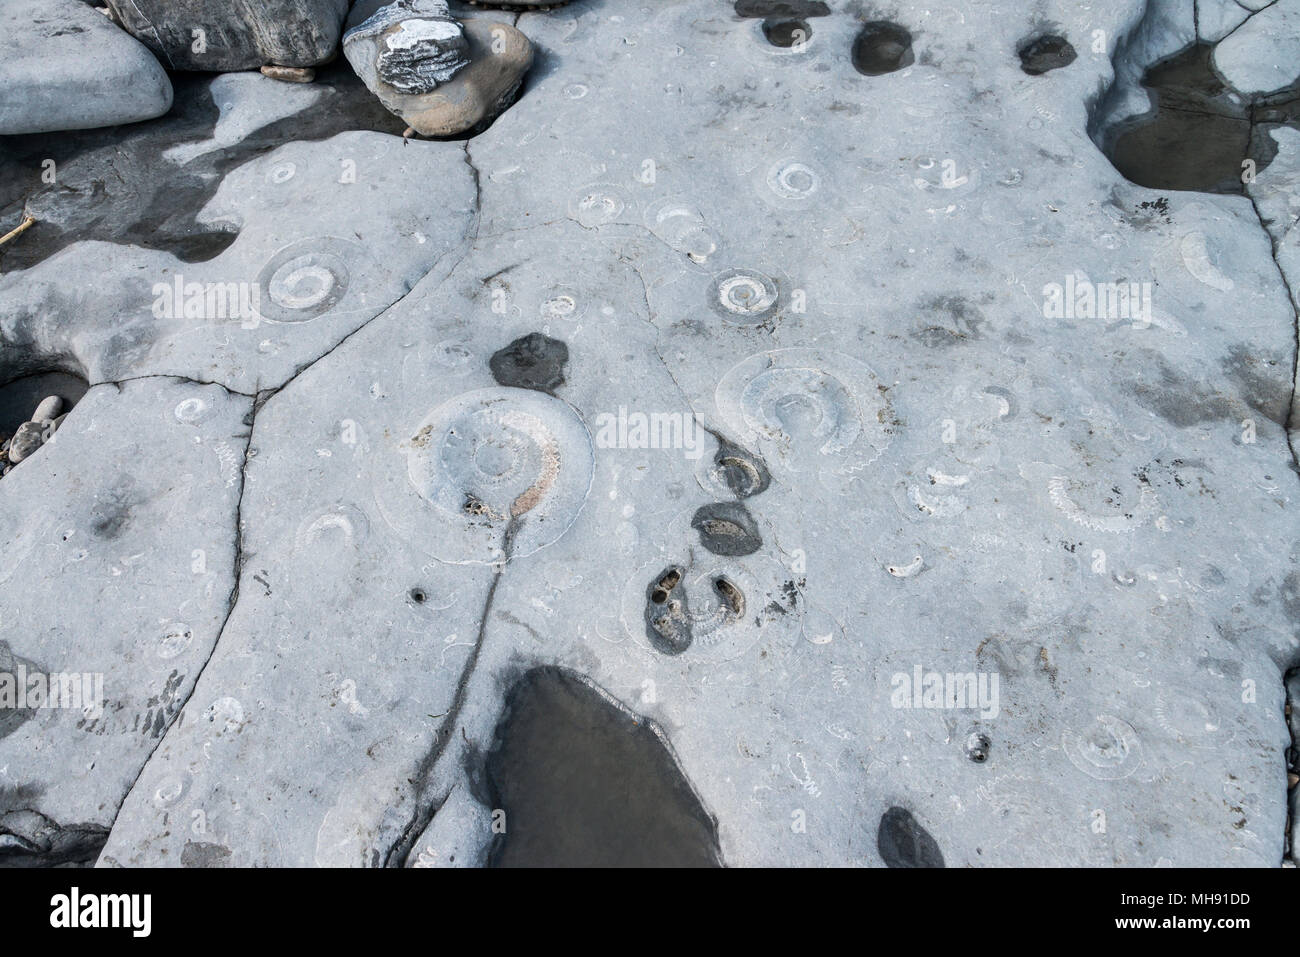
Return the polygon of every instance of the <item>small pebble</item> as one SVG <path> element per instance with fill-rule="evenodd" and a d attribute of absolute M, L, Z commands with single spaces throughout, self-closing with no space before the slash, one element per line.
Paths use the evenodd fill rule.
<path fill-rule="evenodd" d="M 63 407 L 63 401 L 58 395 L 50 395 L 43 399 L 38 405 L 30 421 L 38 423 L 50 422 L 61 414 Z"/>
<path fill-rule="evenodd" d="M 311 68 L 299 68 L 274 65 L 264 65 L 259 69 L 262 74 L 270 78 L 284 82 L 303 83 L 311 83 L 315 77 L 315 71 Z"/>
<path fill-rule="evenodd" d="M 44 425 L 30 421 L 21 424 L 10 442 L 8 453 L 10 461 L 15 464 L 21 462 L 39 448 L 43 443 Z"/>

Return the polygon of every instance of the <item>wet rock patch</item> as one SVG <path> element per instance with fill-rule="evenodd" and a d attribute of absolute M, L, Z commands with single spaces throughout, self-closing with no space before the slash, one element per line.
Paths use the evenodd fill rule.
<path fill-rule="evenodd" d="M 535 390 L 551 394 L 565 381 L 565 366 L 569 358 L 569 349 L 563 341 L 534 332 L 515 340 L 493 354 L 489 360 L 489 366 L 494 378 L 500 385 Z"/>
<path fill-rule="evenodd" d="M 1141 78 L 1154 106 L 1150 112 L 1122 123 L 1110 136 L 1105 151 L 1118 171 L 1133 183 L 1155 189 L 1192 190 L 1219 193 L 1244 193 L 1244 174 L 1249 161 L 1256 173 L 1270 165 L 1277 149 L 1266 131 L 1268 124 L 1286 124 L 1300 129 L 1300 92 L 1294 86 L 1252 98 L 1240 96 L 1218 75 L 1212 63 L 1215 46 L 1199 42 L 1149 67 Z"/>
<path fill-rule="evenodd" d="M 232 144 L 211 143 L 212 147 L 181 165 L 164 156 L 179 143 L 212 141 L 220 113 L 209 76 L 178 74 L 174 77 L 175 103 L 163 119 L 105 130 L 9 137 L 0 146 L 0 224 L 18 224 L 25 208 L 38 220 L 19 240 L 0 248 L 0 272 L 27 269 L 78 240 L 96 240 L 170 252 L 184 263 L 209 261 L 225 251 L 239 235 L 234 226 L 199 223 L 195 216 L 212 199 L 225 175 L 269 150 L 291 141 L 320 141 L 351 130 L 372 130 L 400 136 L 404 126 L 374 98 L 345 62 L 339 61 L 320 68 L 312 88 L 318 96 L 313 106 L 261 127 Z M 56 183 L 42 181 L 45 160 L 55 162 Z"/>
<path fill-rule="evenodd" d="M 505 829 L 488 857 L 491 867 L 604 867 L 716 867 L 722 865 L 715 821 L 701 803 L 658 729 L 573 672 L 553 666 L 529 670 L 508 692 L 504 716 L 496 730 L 496 743 L 485 764 L 494 807 L 504 812 Z"/>
<path fill-rule="evenodd" d="M 886 865 L 891 868 L 941 868 L 945 866 L 942 855 L 933 837 L 919 824 L 908 810 L 895 806 L 888 809 L 880 819 L 877 836 L 877 848 Z"/>

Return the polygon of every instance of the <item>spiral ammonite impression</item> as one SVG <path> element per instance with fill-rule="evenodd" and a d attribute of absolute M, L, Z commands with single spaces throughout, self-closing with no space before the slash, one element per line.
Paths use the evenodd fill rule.
<path fill-rule="evenodd" d="M 440 560 L 458 563 L 488 563 L 529 554 L 557 540 L 574 521 L 588 494 L 594 470 L 594 458 L 589 433 L 579 417 L 566 403 L 538 392 L 503 387 L 477 390 L 455 397 L 431 411 L 385 459 L 377 477 L 377 498 L 387 522 Z M 515 525 L 509 556 L 504 555 L 506 528 Z"/>
<path fill-rule="evenodd" d="M 1070 762 L 1081 771 L 1097 780 L 1117 780 L 1131 775 L 1142 763 L 1142 746 L 1137 731 L 1126 721 L 1111 714 L 1101 714 L 1080 730 L 1065 730 L 1062 735 L 1062 748 Z"/>
<path fill-rule="evenodd" d="M 258 310 L 263 318 L 278 322 L 302 322 L 314 319 L 334 309 L 347 293 L 351 279 L 348 260 L 357 261 L 359 244 L 328 237 L 319 237 L 302 240 L 279 250 L 263 268 L 258 278 Z"/>
<path fill-rule="evenodd" d="M 716 391 L 718 410 L 742 443 L 758 445 L 770 462 L 774 459 L 792 471 L 817 468 L 819 457 L 831 457 L 839 467 L 855 468 L 871 463 L 886 449 L 893 435 L 893 412 L 877 377 L 869 368 L 848 356 L 823 350 L 794 348 L 756 354 L 736 365 L 724 376 Z"/>
<path fill-rule="evenodd" d="M 767 275 L 752 269 L 732 269 L 715 276 L 709 294 L 709 303 L 712 309 L 729 323 L 741 325 L 760 325 L 776 313 L 779 299 L 779 290 L 776 282 Z"/>

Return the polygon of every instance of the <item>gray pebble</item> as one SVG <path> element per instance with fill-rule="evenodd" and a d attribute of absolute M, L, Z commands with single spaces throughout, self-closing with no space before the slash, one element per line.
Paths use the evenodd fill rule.
<path fill-rule="evenodd" d="M 21 462 L 39 448 L 43 443 L 44 425 L 30 421 L 22 423 L 11 440 L 8 453 L 10 461 L 15 464 Z"/>
<path fill-rule="evenodd" d="M 50 395 L 43 399 L 38 405 L 32 417 L 31 421 L 38 423 L 49 422 L 60 416 L 63 408 L 63 401 L 58 395 Z"/>

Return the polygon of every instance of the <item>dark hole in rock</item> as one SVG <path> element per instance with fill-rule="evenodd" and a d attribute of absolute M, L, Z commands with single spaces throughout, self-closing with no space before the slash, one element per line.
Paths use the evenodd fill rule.
<path fill-rule="evenodd" d="M 652 645 L 657 651 L 670 656 L 681 654 L 691 646 L 693 636 L 686 593 L 682 581 L 685 574 L 681 568 L 670 566 L 658 575 L 647 587 L 647 603 L 645 609 L 646 634 Z"/>
<path fill-rule="evenodd" d="M 92 239 L 171 252 L 184 262 L 206 261 L 220 254 L 235 240 L 238 230 L 197 223 L 194 216 L 213 197 L 225 173 L 288 141 L 320 141 L 350 130 L 373 130 L 401 136 L 406 124 L 387 111 L 341 57 L 318 69 L 314 86 L 321 98 L 303 111 L 255 130 L 239 143 L 214 148 L 181 165 L 163 155 L 175 145 L 211 139 L 219 113 L 209 90 L 213 75 L 173 73 L 174 106 L 166 116 L 151 121 L 96 130 L 0 137 L 0 234 L 20 224 L 25 206 L 37 220 L 23 235 L 0 249 L 0 272 L 29 268 L 77 240 Z M 43 160 L 55 160 L 56 183 L 42 182 Z"/>
<path fill-rule="evenodd" d="M 505 833 L 498 836 L 487 861 L 494 867 L 716 867 L 722 865 L 715 821 L 704 807 L 654 724 L 621 707 L 579 675 L 564 669 L 549 666 L 530 669 L 509 691 L 493 749 L 485 762 L 492 805 L 505 811 Z"/>
<path fill-rule="evenodd" d="M 974 763 L 984 763 L 988 758 L 992 746 L 990 737 L 982 732 L 976 731 L 968 735 L 966 746 L 967 755 Z"/>
<path fill-rule="evenodd" d="M 829 6 L 821 0 L 736 0 L 734 7 L 737 16 L 748 18 L 771 18 L 798 19 L 808 17 L 823 17 L 831 15 Z"/>
<path fill-rule="evenodd" d="M 912 46 L 912 35 L 907 29 L 898 24 L 888 21 L 872 21 L 864 24 L 853 44 L 851 54 L 852 63 L 859 73 L 869 76 L 883 75 L 909 66 L 915 62 Z"/>
<path fill-rule="evenodd" d="M 812 31 L 807 21 L 799 19 L 778 19 L 772 18 L 763 21 L 762 30 L 766 39 L 774 46 L 782 48 L 789 48 L 800 42 L 806 43 L 811 39 Z"/>
<path fill-rule="evenodd" d="M 427 596 L 423 589 L 417 587 L 410 590 L 408 594 L 411 601 L 417 604 L 425 603 Z"/>
<path fill-rule="evenodd" d="M 553 394 L 554 390 L 565 382 L 564 367 L 570 357 L 567 345 L 562 341 L 534 332 L 515 340 L 492 355 L 489 360 L 489 366 L 495 380 L 501 385 L 535 390 Z"/>
<path fill-rule="evenodd" d="M 726 605 L 733 618 L 742 618 L 745 610 L 745 598 L 743 592 L 735 584 L 725 577 L 720 577 L 714 580 L 714 586 Z"/>
<path fill-rule="evenodd" d="M 4 475 L 36 454 L 44 444 L 52 439 L 69 411 L 76 405 L 88 389 L 86 381 L 78 376 L 63 371 L 47 371 L 28 374 L 12 380 L 0 388 L 0 476 Z"/>
<path fill-rule="evenodd" d="M 1036 76 L 1067 66 L 1077 58 L 1077 51 L 1064 37 L 1053 34 L 1045 34 L 1030 39 L 1021 44 L 1018 51 L 1022 69 L 1027 75 Z"/>
<path fill-rule="evenodd" d="M 756 523 L 745 507 L 737 502 L 724 502 L 706 505 L 697 509 L 692 518 L 691 525 L 699 532 L 701 543 L 713 554 L 730 557 L 736 557 L 752 554 L 761 548 L 762 540 Z"/>
<path fill-rule="evenodd" d="M 1276 154 L 1276 146 L 1267 134 L 1270 124 L 1284 124 L 1300 128 L 1300 87 L 1294 86 L 1252 99 L 1236 96 L 1212 67 L 1213 45 L 1198 43 L 1149 67 L 1141 80 L 1151 96 L 1153 110 L 1127 121 L 1109 136 L 1108 156 L 1118 171 L 1133 183 L 1155 189 L 1244 194 L 1243 162 L 1253 159 L 1256 172 L 1267 167 Z"/>
<path fill-rule="evenodd" d="M 34 662 L 13 654 L 7 641 L 0 640 L 0 740 L 2 740 L 37 713 L 27 700 L 23 701 L 23 707 L 19 707 L 18 687 L 21 681 L 25 681 L 27 675 L 43 673 L 43 669 Z M 0 812 L 6 809 L 0 806 Z"/>
<path fill-rule="evenodd" d="M 76 375 L 60 371 L 50 371 L 26 375 L 11 381 L 0 387 L 0 434 L 8 437 L 24 422 L 30 420 L 39 403 L 50 395 L 57 396 L 62 400 L 61 413 L 66 413 L 79 402 L 89 388 L 87 381 Z"/>
<path fill-rule="evenodd" d="M 719 447 L 714 459 L 723 480 L 737 497 L 744 498 L 759 494 L 766 490 L 770 484 L 770 474 L 763 460 L 756 455 L 720 436 L 716 436 L 719 441 Z"/>
<path fill-rule="evenodd" d="M 878 851 L 889 868 L 941 868 L 945 866 L 942 855 L 937 844 L 931 836 L 906 809 L 895 806 L 888 809 L 882 816 L 879 823 L 877 838 Z"/>

